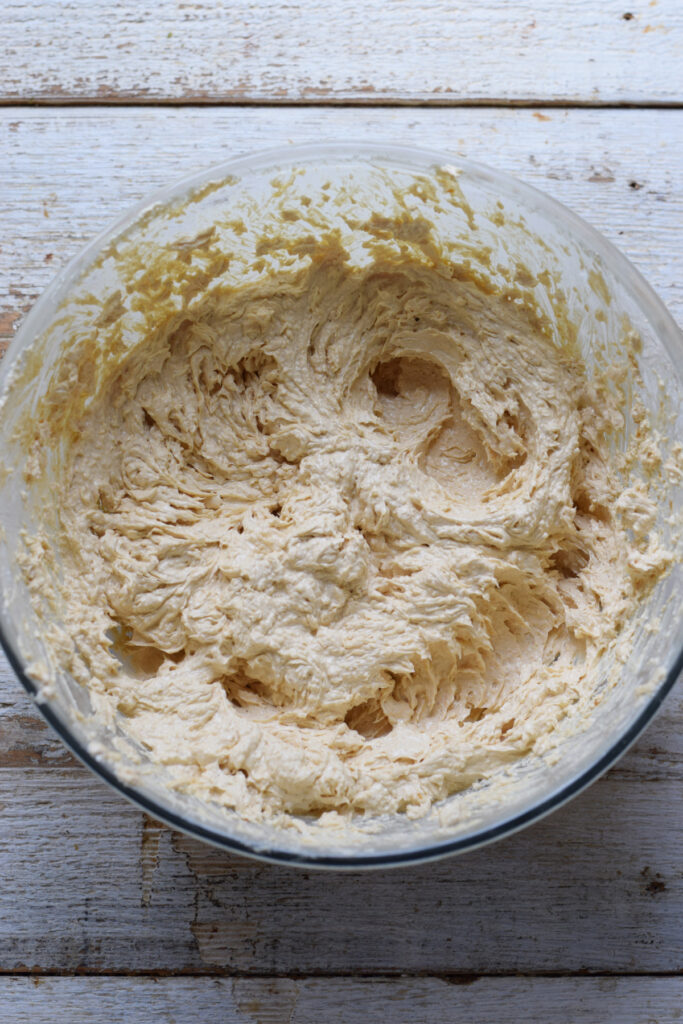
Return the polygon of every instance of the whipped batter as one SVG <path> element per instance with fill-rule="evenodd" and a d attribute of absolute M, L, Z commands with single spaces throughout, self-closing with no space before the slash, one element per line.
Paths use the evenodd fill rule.
<path fill-rule="evenodd" d="M 257 247 L 257 271 L 240 284 L 221 285 L 221 243 L 209 233 L 177 248 L 180 264 L 196 251 L 218 269 L 215 277 L 128 349 L 100 386 L 63 374 L 59 409 L 71 407 L 67 451 L 59 487 L 63 619 L 69 639 L 53 639 L 59 662 L 89 687 L 99 710 L 122 715 L 125 727 L 172 774 L 176 786 L 231 806 L 254 821 L 290 814 L 425 812 L 432 803 L 551 743 L 554 726 L 594 692 L 596 666 L 667 559 L 648 535 L 656 510 L 645 488 L 615 455 L 625 399 L 616 374 L 587 369 L 571 339 L 557 346 L 533 306 L 490 286 L 437 248 L 428 221 L 413 216 L 393 225 L 377 219 L 361 261 L 312 214 L 305 245 L 280 260 L 271 241 Z M 48 547 L 37 539 L 28 546 L 25 564 L 35 575 Z M 116 296 L 100 315 L 104 326 L 122 313 Z M 391 247 L 381 240 L 399 235 L 403 244 Z"/>

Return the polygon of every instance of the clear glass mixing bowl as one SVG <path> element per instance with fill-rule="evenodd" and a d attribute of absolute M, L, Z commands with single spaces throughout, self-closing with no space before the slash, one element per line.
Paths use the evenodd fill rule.
<path fill-rule="evenodd" d="M 273 150 L 240 158 L 181 181 L 136 207 L 96 239 L 58 275 L 30 312 L 4 358 L 0 371 L 1 428 L 0 461 L 13 472 L 0 473 L 0 639 L 16 674 L 45 717 L 67 745 L 95 773 L 143 809 L 172 826 L 224 848 L 273 861 L 321 867 L 358 868 L 422 861 L 473 848 L 522 828 L 567 801 L 613 764 L 652 718 L 683 667 L 683 621 L 680 614 L 681 562 L 660 582 L 639 610 L 637 640 L 616 686 L 607 686 L 608 664 L 594 689 L 603 696 L 588 718 L 559 725 L 555 750 L 549 756 L 527 757 L 492 780 L 454 795 L 421 819 L 359 820 L 352 833 L 320 834 L 314 822 L 302 822 L 302 832 L 246 822 L 235 813 L 174 790 L 162 770 L 116 726 L 109 727 L 90 714 L 89 693 L 62 672 L 48 689 L 41 686 L 48 650 L 15 559 L 21 530 L 31 530 L 31 488 L 19 479 L 25 455 L 13 437 L 13 426 L 40 394 L 69 334 L 63 312 L 84 290 L 107 296 L 117 287 L 116 249 L 141 239 L 147 244 L 162 245 L 173 237 L 195 237 L 226 204 L 247 212 L 265 199 L 273 177 L 284 178 L 295 170 L 309 177 L 312 189 L 340 179 L 366 187 L 378 171 L 406 181 L 440 167 L 458 168 L 457 184 L 474 217 L 454 216 L 448 228 L 453 240 L 491 246 L 502 283 L 515 270 L 513 257 L 521 256 L 532 271 L 548 270 L 559 280 L 588 365 L 598 349 L 608 356 L 627 320 L 641 336 L 641 396 L 670 446 L 683 439 L 683 336 L 659 299 L 629 262 L 593 229 L 559 203 L 504 174 L 444 153 L 381 145 L 333 143 Z M 658 528 L 670 545 L 679 545 L 682 485 L 672 480 L 660 490 Z M 17 386 L 19 368 L 33 365 L 30 388 Z M 539 283 L 535 299 L 552 314 L 551 297 Z"/>

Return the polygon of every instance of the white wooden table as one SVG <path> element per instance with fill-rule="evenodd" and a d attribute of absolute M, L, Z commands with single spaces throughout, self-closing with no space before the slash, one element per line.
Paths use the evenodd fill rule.
<path fill-rule="evenodd" d="M 570 805 L 525 832 L 492 847 L 435 865 L 362 875 L 302 873 L 227 856 L 145 818 L 83 769 L 48 731 L 4 663 L 0 667 L 0 1022 L 27 1022 L 317 1022 L 596 1024 L 664 1024 L 683 1019 L 683 695 L 675 692 L 654 724 L 618 766 Z M 683 322 L 683 6 L 679 0 L 447 1 L 338 0 L 334 3 L 183 2 L 2 0 L 0 19 L 0 343 L 4 347 L 43 287 L 92 235 L 145 193 L 191 171 L 259 147 L 329 138 L 380 139 L 450 149 L 510 171 L 566 202 L 622 248 Z"/>

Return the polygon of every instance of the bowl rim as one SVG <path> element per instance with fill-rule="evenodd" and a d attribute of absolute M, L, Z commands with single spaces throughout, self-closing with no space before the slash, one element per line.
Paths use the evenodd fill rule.
<path fill-rule="evenodd" d="M 246 153 L 183 177 L 141 199 L 92 238 L 54 277 L 25 317 L 0 363 L 0 390 L 4 385 L 14 360 L 35 337 L 34 324 L 56 299 L 63 300 L 62 286 L 72 287 L 105 246 L 123 235 L 145 213 L 189 194 L 210 182 L 289 165 L 327 157 L 368 163 L 375 161 L 424 173 L 432 165 L 455 167 L 486 182 L 503 186 L 503 191 L 564 221 L 595 250 L 617 276 L 625 279 L 656 334 L 675 364 L 683 365 L 683 334 L 661 299 L 627 257 L 593 227 L 558 200 L 509 174 L 455 153 L 429 148 L 352 139 L 277 146 Z M 222 849 L 264 862 L 299 867 L 343 870 L 375 869 L 428 862 L 481 847 L 520 830 L 548 815 L 588 787 L 623 755 L 652 720 L 683 670 L 683 647 L 635 720 L 597 760 L 539 801 L 491 825 L 463 837 L 401 850 L 395 853 L 328 854 L 252 845 L 169 809 L 163 803 L 121 780 L 109 765 L 90 752 L 40 692 L 39 686 L 30 678 L 5 626 L 4 609 L 0 606 L 0 643 L 12 669 L 39 711 L 70 751 L 90 770 L 137 807 L 175 829 Z"/>

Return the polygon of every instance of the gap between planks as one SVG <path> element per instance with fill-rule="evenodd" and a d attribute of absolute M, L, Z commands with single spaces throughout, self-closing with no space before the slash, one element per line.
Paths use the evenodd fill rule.
<path fill-rule="evenodd" d="M 497 971 L 470 973 L 403 969 L 365 972 L 361 970 L 337 971 L 266 971 L 262 969 L 251 971 L 208 968 L 204 970 L 195 968 L 154 969 L 148 970 L 122 969 L 91 970 L 86 968 L 73 970 L 30 968 L 23 970 L 19 968 L 7 969 L 0 967 L 0 978 L 115 979 L 126 978 L 147 979 L 182 978 L 242 980 L 281 980 L 302 981 L 313 979 L 322 981 L 349 980 L 392 982 L 401 979 L 442 981 L 451 985 L 470 985 L 478 981 L 497 980 L 536 980 L 547 981 L 571 979 L 586 979 L 595 980 L 620 978 L 634 980 L 645 978 L 683 980 L 682 971 L 592 971 L 588 969 L 560 971 Z"/>
<path fill-rule="evenodd" d="M 191 96 L 184 98 L 146 97 L 122 94 L 120 98 L 74 97 L 59 94 L 52 97 L 24 98 L 0 98 L 0 108 L 20 109 L 47 108 L 51 109 L 106 108 L 241 108 L 246 107 L 295 109 L 308 108 L 327 109 L 353 108 L 364 109 L 465 109 L 472 108 L 502 110 L 550 109 L 561 110 L 683 110 L 683 101 L 649 99 L 623 102 L 571 99 L 554 100 L 530 97 L 510 99 L 492 97 L 447 99 L 437 97 L 405 98 L 369 96 L 365 97 L 316 99 L 311 97 L 277 99 L 266 97 L 212 97 Z"/>

